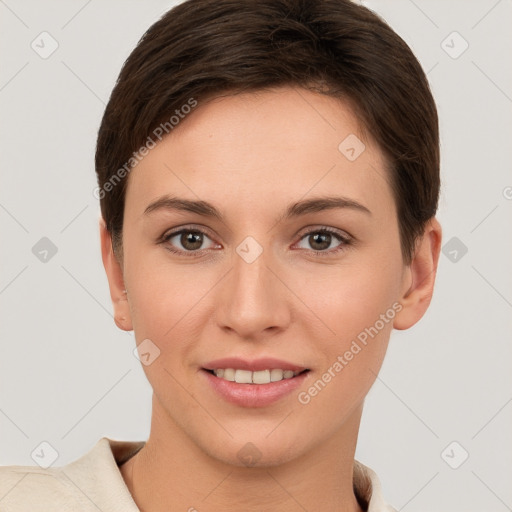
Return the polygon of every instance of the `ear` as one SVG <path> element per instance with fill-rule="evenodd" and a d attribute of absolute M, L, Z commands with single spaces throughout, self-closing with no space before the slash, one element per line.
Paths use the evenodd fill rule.
<path fill-rule="evenodd" d="M 111 236 L 102 217 L 100 217 L 99 223 L 102 258 L 108 281 L 111 299 L 114 311 L 114 321 L 119 328 L 126 331 L 131 331 L 133 328 L 127 295 L 124 282 L 122 267 L 114 253 L 113 249 Z"/>
<path fill-rule="evenodd" d="M 427 223 L 422 237 L 418 240 L 412 262 L 405 268 L 402 295 L 399 301 L 402 307 L 395 317 L 393 325 L 395 329 L 401 330 L 410 328 L 420 320 L 426 311 L 431 301 L 440 253 L 442 234 L 441 226 L 437 220 L 433 218 Z"/>

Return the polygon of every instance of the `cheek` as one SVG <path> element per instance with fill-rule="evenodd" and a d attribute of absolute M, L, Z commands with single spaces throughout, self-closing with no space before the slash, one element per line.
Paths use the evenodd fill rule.
<path fill-rule="evenodd" d="M 315 351 L 322 354 L 321 361 L 307 385 L 296 398 L 299 403 L 311 417 L 322 418 L 329 429 L 336 430 L 344 420 L 362 401 L 373 384 L 384 360 L 395 315 L 401 306 L 395 300 L 394 289 L 396 285 L 393 274 L 370 276 L 367 270 L 359 275 L 353 272 L 346 275 L 339 285 L 333 288 L 331 280 L 329 291 L 314 305 L 323 321 L 336 333 L 330 336 L 315 339 Z"/>
<path fill-rule="evenodd" d="M 374 325 L 387 312 L 394 317 L 395 310 L 391 309 L 397 298 L 400 286 L 401 266 L 393 261 L 364 261 L 362 257 L 356 264 L 341 264 L 337 267 L 334 266 L 310 279 L 302 280 L 300 296 L 307 297 L 307 302 L 328 327 L 334 332 L 333 337 L 342 342 L 355 338 L 361 331 Z M 378 322 L 379 330 L 383 330 L 389 332 L 391 324 L 386 316 L 386 329 Z"/>
<path fill-rule="evenodd" d="M 364 261 L 362 257 L 357 265 L 341 266 L 329 276 L 315 280 L 315 293 L 310 294 L 311 307 L 331 330 L 331 335 L 315 338 L 316 351 L 321 347 L 322 359 L 316 375 L 317 383 L 311 390 L 312 395 L 322 395 L 318 402 L 330 401 L 345 410 L 352 403 L 357 403 L 357 397 L 363 396 L 372 385 L 383 361 L 392 329 L 393 320 L 401 306 L 396 300 L 400 281 L 400 259 L 390 258 L 386 261 Z"/>
<path fill-rule="evenodd" d="M 171 344 L 175 347 L 185 347 L 198 337 L 196 335 L 200 330 L 204 317 L 201 309 L 207 301 L 200 300 L 207 295 L 215 285 L 216 281 L 214 273 L 206 271 L 199 271 L 191 266 L 174 264 L 170 262 L 160 254 L 159 257 L 133 258 L 130 267 L 126 268 L 127 285 L 130 291 L 130 307 L 134 331 L 138 341 L 148 338 L 152 340 L 163 350 Z"/>
<path fill-rule="evenodd" d="M 206 316 L 203 309 L 205 304 L 201 299 L 213 285 L 207 279 L 198 279 L 197 272 L 193 275 L 190 271 L 181 271 L 180 267 L 142 262 L 132 271 L 130 306 L 134 332 L 138 344 L 147 343 L 141 347 L 148 347 L 152 360 L 143 366 L 143 370 L 155 393 L 162 403 L 167 403 L 167 407 L 171 407 L 169 400 L 173 400 L 172 408 L 182 410 L 193 406 L 180 384 L 190 377 L 189 371 L 194 360 L 193 354 L 197 343 L 201 336 Z M 151 340 L 150 345 L 144 340 Z"/>

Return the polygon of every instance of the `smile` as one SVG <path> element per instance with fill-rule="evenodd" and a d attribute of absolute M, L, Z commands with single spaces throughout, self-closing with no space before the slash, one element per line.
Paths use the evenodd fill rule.
<path fill-rule="evenodd" d="M 286 379 L 290 379 L 302 373 L 301 371 L 297 371 L 278 369 L 266 369 L 258 371 L 253 371 L 241 369 L 225 368 L 227 369 L 220 369 L 210 370 L 217 377 L 224 380 L 241 384 L 268 384 L 272 382 L 278 382 Z"/>
<path fill-rule="evenodd" d="M 201 374 L 205 377 L 206 383 L 216 396 L 236 406 L 247 408 L 257 408 L 268 407 L 293 394 L 304 382 L 310 375 L 310 369 L 287 370 L 271 368 L 253 371 L 249 370 L 230 368 L 219 368 L 211 369 L 203 368 Z"/>

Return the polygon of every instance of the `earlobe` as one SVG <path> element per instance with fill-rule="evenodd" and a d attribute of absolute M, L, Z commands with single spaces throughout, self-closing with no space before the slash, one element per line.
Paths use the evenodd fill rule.
<path fill-rule="evenodd" d="M 114 253 L 113 249 L 111 236 L 106 227 L 104 220 L 100 217 L 99 223 L 102 259 L 105 270 L 107 276 L 114 313 L 114 321 L 119 328 L 126 331 L 131 331 L 133 328 L 128 300 L 124 280 L 122 267 Z"/>
<path fill-rule="evenodd" d="M 441 245 L 442 229 L 437 219 L 433 218 L 427 223 L 422 237 L 418 240 L 414 256 L 404 275 L 404 289 L 400 301 L 402 308 L 395 318 L 393 325 L 395 329 L 401 330 L 410 328 L 421 319 L 431 302 L 437 269 Z"/>

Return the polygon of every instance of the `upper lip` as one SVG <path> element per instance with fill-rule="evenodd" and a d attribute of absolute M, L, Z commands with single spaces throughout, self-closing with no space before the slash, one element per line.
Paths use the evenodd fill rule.
<path fill-rule="evenodd" d="M 224 358 L 206 363 L 203 368 L 208 370 L 223 369 L 229 368 L 253 371 L 259 371 L 269 369 L 275 369 L 290 370 L 296 372 L 301 372 L 307 368 L 288 362 L 273 358 L 261 358 L 250 361 L 234 357 Z"/>

